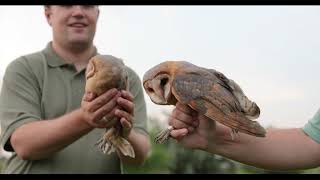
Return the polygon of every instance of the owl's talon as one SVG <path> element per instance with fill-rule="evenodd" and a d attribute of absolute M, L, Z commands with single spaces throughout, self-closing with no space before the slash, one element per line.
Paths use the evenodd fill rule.
<path fill-rule="evenodd" d="M 105 153 L 106 145 L 108 143 L 106 138 L 103 137 L 99 139 L 95 144 L 95 146 L 98 146 L 100 150 L 101 151 Z"/>
<path fill-rule="evenodd" d="M 234 141 L 235 140 L 235 136 L 233 135 L 238 135 L 239 138 L 241 136 L 238 134 L 238 130 L 234 129 L 233 128 L 230 134 L 231 136 L 231 140 Z"/>
<path fill-rule="evenodd" d="M 155 143 L 160 144 L 164 143 L 165 141 L 169 139 L 170 133 L 173 129 L 172 125 L 171 127 L 170 125 L 168 128 L 164 130 L 159 133 L 158 134 L 155 139 Z"/>

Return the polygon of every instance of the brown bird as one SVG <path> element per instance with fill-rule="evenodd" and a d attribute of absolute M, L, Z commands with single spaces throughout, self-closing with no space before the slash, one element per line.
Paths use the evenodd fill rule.
<path fill-rule="evenodd" d="M 109 90 L 113 88 L 120 90 L 128 90 L 128 76 L 125 65 L 122 60 L 110 55 L 97 55 L 90 59 L 90 60 L 86 70 L 86 82 L 85 91 L 94 93 L 98 96 Z M 130 143 L 126 139 L 122 137 L 122 127 L 120 123 L 119 118 L 108 119 L 104 116 L 101 121 L 107 121 L 111 128 L 107 128 L 101 139 L 96 143 L 99 147 L 103 153 L 109 154 L 115 151 L 115 149 L 120 149 L 121 153 L 127 156 L 135 157 L 134 149 Z"/>
<path fill-rule="evenodd" d="M 233 134 L 239 131 L 247 134 L 259 137 L 265 137 L 266 132 L 265 129 L 253 120 L 258 118 L 260 114 L 260 108 L 246 96 L 238 84 L 232 80 L 227 78 L 224 74 L 213 69 L 209 69 L 197 66 L 185 61 L 165 61 L 153 67 L 144 74 L 143 81 L 143 87 L 153 103 L 161 105 L 175 105 L 178 101 L 183 104 L 187 105 L 199 113 L 209 118 L 227 126 L 232 129 L 231 135 L 233 140 Z M 170 137 L 170 131 L 174 129 L 171 125 L 167 129 L 159 133 L 155 139 L 156 143 L 162 143 Z"/>

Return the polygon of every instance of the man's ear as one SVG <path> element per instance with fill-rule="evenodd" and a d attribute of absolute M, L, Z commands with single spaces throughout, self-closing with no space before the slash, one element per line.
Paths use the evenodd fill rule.
<path fill-rule="evenodd" d="M 52 14 L 50 6 L 46 5 L 44 8 L 44 11 L 46 19 L 49 25 L 51 26 L 51 12 Z"/>

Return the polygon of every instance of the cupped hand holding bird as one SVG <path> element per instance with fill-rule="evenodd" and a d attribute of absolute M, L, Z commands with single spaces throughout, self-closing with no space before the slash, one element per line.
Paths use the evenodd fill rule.
<path fill-rule="evenodd" d="M 208 142 L 210 142 L 212 138 L 212 132 L 215 125 L 214 121 L 212 121 L 201 115 L 189 107 L 178 102 L 173 110 L 169 119 L 169 125 L 173 127 L 173 129 L 170 133 L 170 136 L 175 139 L 179 142 L 184 146 L 188 148 L 201 149 L 206 149 Z"/>
<path fill-rule="evenodd" d="M 127 137 L 130 133 L 132 128 L 134 107 L 133 98 L 130 92 L 124 90 L 120 91 L 116 89 L 112 89 L 97 97 L 97 95 L 93 93 L 85 93 L 82 100 L 81 107 L 83 110 L 83 116 L 86 122 L 91 126 L 95 128 L 110 128 L 114 123 L 110 121 L 102 121 L 103 117 L 105 117 L 108 119 L 112 119 L 118 117 L 123 128 L 123 137 Z"/>
<path fill-rule="evenodd" d="M 188 106 L 178 102 L 172 112 L 169 118 L 169 125 L 173 127 L 172 131 L 170 131 L 170 137 L 176 140 L 180 143 L 187 148 L 204 150 L 205 152 L 211 145 L 211 149 L 214 146 L 222 140 L 224 141 L 226 139 L 231 140 L 228 127 L 216 122 L 205 116 L 200 114 Z M 223 139 L 220 138 L 223 137 Z"/>
<path fill-rule="evenodd" d="M 131 131 L 133 126 L 134 106 L 133 98 L 132 94 L 128 91 L 129 87 L 128 82 L 128 75 L 126 67 L 121 59 L 108 55 L 98 55 L 90 59 L 90 60 L 86 70 L 86 75 L 85 94 L 81 106 L 83 110 L 86 121 L 92 126 L 98 128 L 105 128 L 106 130 L 96 144 L 102 152 L 109 154 L 118 150 L 126 156 L 135 157 L 134 149 L 131 144 L 127 140 Z"/>

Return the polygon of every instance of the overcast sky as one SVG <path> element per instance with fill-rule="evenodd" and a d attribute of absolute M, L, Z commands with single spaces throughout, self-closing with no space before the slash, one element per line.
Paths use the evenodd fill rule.
<path fill-rule="evenodd" d="M 227 77 L 236 81 L 243 89 L 248 97 L 257 103 L 261 109 L 261 114 L 259 121 L 265 126 L 272 125 L 278 127 L 301 127 L 313 116 L 320 106 L 320 86 L 317 79 L 320 75 L 320 34 L 320 6 L 100 6 L 100 14 L 95 42 L 99 52 L 103 54 L 110 54 L 124 59 L 126 64 L 134 69 L 141 78 L 147 69 L 166 60 L 185 60 L 200 66 L 209 67 L 224 73 Z M 45 19 L 42 6 L 0 6 L 0 75 L 2 76 L 9 62 L 22 55 L 37 51 L 42 50 L 51 39 L 51 30 Z M 153 105 L 147 96 L 148 114 L 159 115 L 164 108 L 163 106 Z"/>

